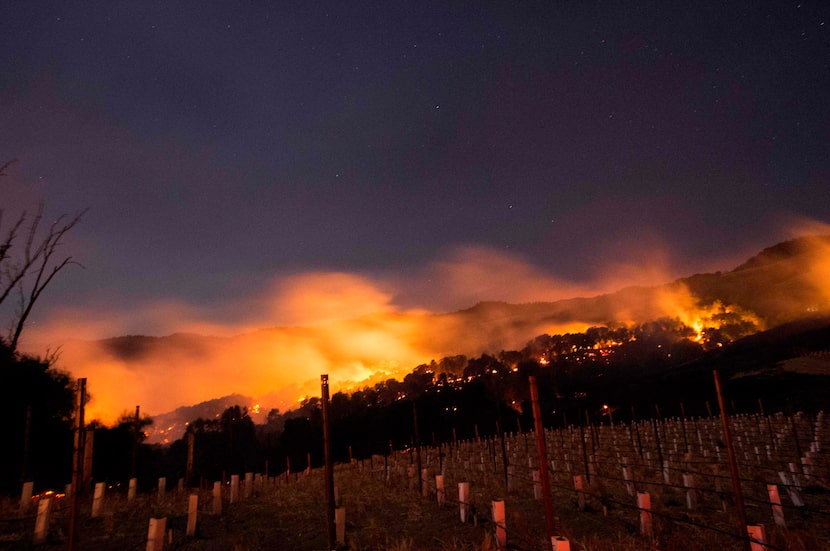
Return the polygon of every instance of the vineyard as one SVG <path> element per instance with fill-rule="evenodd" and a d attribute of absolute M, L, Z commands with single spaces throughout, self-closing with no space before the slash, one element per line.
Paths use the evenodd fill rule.
<path fill-rule="evenodd" d="M 720 417 L 655 418 L 628 423 L 585 424 L 543 431 L 556 528 L 564 549 L 732 549 L 807 550 L 830 549 L 830 471 L 825 450 L 828 432 L 824 414 L 760 414 L 731 416 L 730 427 L 747 525 L 763 527 L 750 536 L 737 530 L 738 511 Z M 539 460 L 533 431 L 402 450 L 335 466 L 334 475 L 338 545 L 344 549 L 547 549 L 546 528 Z M 138 495 L 126 488 L 96 486 L 96 493 L 82 499 L 78 524 L 79 549 L 181 549 L 193 550 L 328 549 L 323 468 L 272 476 L 243 472 L 226 481 L 187 490 L 182 479 L 171 489 L 163 478 L 156 491 Z M 65 548 L 69 526 L 69 498 L 53 494 L 25 498 L 20 507 L 10 502 L 3 506 L 0 549 L 28 549 L 36 542 L 44 549 Z M 159 533 L 158 519 L 166 519 Z"/>

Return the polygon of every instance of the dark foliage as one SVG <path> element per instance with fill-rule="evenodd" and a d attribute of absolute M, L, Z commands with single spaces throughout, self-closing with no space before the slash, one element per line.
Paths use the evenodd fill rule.
<path fill-rule="evenodd" d="M 69 480 L 72 449 L 72 418 L 75 396 L 73 382 L 67 374 L 51 368 L 46 361 L 14 354 L 8 346 L 0 341 L 0 417 L 5 423 L 4 450 L 0 455 L 0 490 L 4 493 L 18 493 L 23 480 L 35 480 L 37 489 L 48 488 L 61 488 Z"/>

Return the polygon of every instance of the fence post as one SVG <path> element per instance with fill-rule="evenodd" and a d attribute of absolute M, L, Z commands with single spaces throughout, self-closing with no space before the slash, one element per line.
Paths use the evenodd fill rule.
<path fill-rule="evenodd" d="M 546 533 L 549 538 L 555 536 L 555 519 L 549 479 L 546 446 L 539 402 L 538 389 L 535 376 L 529 376 L 530 392 L 534 422 L 538 460 L 540 471 L 540 479 L 542 486 L 546 525 Z"/>
<path fill-rule="evenodd" d="M 726 445 L 734 494 L 738 516 L 738 522 L 740 526 L 740 531 L 738 532 L 742 537 L 745 532 L 747 524 L 742 491 L 739 474 L 737 461 L 732 443 L 730 426 L 720 379 L 718 370 L 713 370 L 713 374 L 721 417 L 724 440 Z M 745 550 L 750 551 L 749 541 L 746 540 Z"/>

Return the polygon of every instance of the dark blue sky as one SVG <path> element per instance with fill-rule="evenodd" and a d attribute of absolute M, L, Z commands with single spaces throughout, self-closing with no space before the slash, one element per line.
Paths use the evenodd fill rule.
<path fill-rule="evenodd" d="M 733 266 L 730 261 L 787 237 L 794 216 L 830 223 L 830 5 L 825 2 L 740 2 L 714 3 L 617 2 L 43 2 L 4 2 L 0 8 L 0 159 L 19 159 L 0 184 L 7 216 L 44 199 L 49 215 L 90 209 L 67 243 L 67 250 L 87 268 L 65 273 L 41 302 L 40 317 L 63 307 L 103 306 L 125 312 L 149 301 L 177 301 L 198 308 L 253 297 L 277 277 L 312 271 L 348 272 L 387 280 L 413 278 L 392 293 L 395 305 L 451 309 L 465 306 L 416 279 L 463 247 L 474 246 L 532 264 L 541 273 L 574 283 L 594 281 L 609 264 L 650 263 L 653 255 L 667 257 L 673 275 Z M 136 323 L 130 330 L 152 334 L 163 329 Z"/>

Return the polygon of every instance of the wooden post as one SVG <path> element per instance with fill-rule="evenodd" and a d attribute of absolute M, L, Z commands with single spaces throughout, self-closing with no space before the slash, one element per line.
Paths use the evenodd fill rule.
<path fill-rule="evenodd" d="M 469 482 L 458 482 L 459 502 L 460 519 L 462 523 L 466 523 L 470 506 L 469 501 Z"/>
<path fill-rule="evenodd" d="M 413 398 L 412 405 L 415 450 L 417 461 L 417 472 L 419 473 L 418 484 L 418 491 L 423 494 L 425 481 L 422 475 L 422 469 L 420 445 L 420 436 L 418 418 L 416 403 Z"/>
<path fill-rule="evenodd" d="M 421 492 L 423 497 L 427 497 L 428 495 L 429 486 L 427 482 L 428 478 L 428 469 L 424 467 L 421 471 L 420 481 L 421 479 Z"/>
<path fill-rule="evenodd" d="M 158 498 L 159 500 L 163 499 L 166 492 L 166 485 L 167 481 L 165 477 L 160 477 L 158 481 Z"/>
<path fill-rule="evenodd" d="M 31 422 L 32 409 L 31 405 L 27 405 L 26 410 L 22 456 L 21 481 L 26 481 L 28 477 L 28 471 L 30 442 Z"/>
<path fill-rule="evenodd" d="M 187 518 L 186 535 L 189 537 L 193 537 L 196 533 L 196 529 L 198 506 L 198 494 L 192 494 L 189 496 L 188 513 Z"/>
<path fill-rule="evenodd" d="M 655 443 L 657 448 L 658 456 L 658 465 L 662 466 L 663 462 L 663 456 L 660 435 L 658 428 L 656 419 L 652 418 L 652 426 L 655 439 Z"/>
<path fill-rule="evenodd" d="M 85 446 L 83 469 L 83 478 L 82 485 L 78 488 L 81 488 L 84 495 L 88 495 L 91 488 L 92 480 L 93 456 L 94 434 L 94 429 L 86 429 L 84 432 L 86 433 L 84 442 Z"/>
<path fill-rule="evenodd" d="M 547 453 L 546 449 L 544 432 L 539 401 L 538 389 L 535 376 L 529 376 L 530 391 L 536 437 L 537 451 L 545 514 L 547 536 L 550 538 L 556 535 L 555 528 L 555 520 L 548 469 Z"/>
<path fill-rule="evenodd" d="M 151 518 L 149 521 L 148 533 L 146 551 L 163 551 L 166 532 L 166 525 L 167 517 L 162 518 Z"/>
<path fill-rule="evenodd" d="M 45 542 L 48 534 L 52 500 L 50 497 L 46 497 L 39 500 L 38 505 L 34 532 L 33 543 L 35 546 Z"/>
<path fill-rule="evenodd" d="M 100 482 L 95 484 L 91 513 L 91 517 L 95 518 L 99 517 L 101 513 L 101 509 L 104 497 L 105 483 Z"/>
<path fill-rule="evenodd" d="M 718 370 L 714 370 L 713 374 L 721 417 L 724 438 L 729 462 L 733 488 L 734 491 L 740 529 L 738 533 L 743 540 L 747 524 L 742 491 L 737 462 L 732 443 L 731 432 L 728 415 L 725 406 L 725 401 Z M 746 551 L 750 551 L 749 541 L 744 539 Z"/>
<path fill-rule="evenodd" d="M 185 483 L 189 488 L 192 485 L 194 457 L 195 439 L 195 433 L 190 431 L 187 435 L 187 453 L 186 466 Z"/>
<path fill-rule="evenodd" d="M 586 479 L 589 485 L 591 484 L 590 471 L 588 461 L 587 447 L 585 441 L 585 432 L 584 427 L 580 422 L 580 438 L 581 440 L 584 468 Z"/>
<path fill-rule="evenodd" d="M 138 444 L 139 446 L 140 417 L 139 415 L 140 409 L 139 405 L 136 405 L 133 426 L 133 435 L 131 459 L 131 467 L 130 474 L 132 478 L 136 478 Z"/>
<path fill-rule="evenodd" d="M 506 541 L 507 538 L 506 534 L 505 511 L 505 502 L 502 500 L 494 500 L 492 503 L 492 515 L 495 528 L 495 538 L 497 549 L 506 549 L 507 546 Z"/>
<path fill-rule="evenodd" d="M 327 374 L 321 374 L 321 398 L 323 429 L 325 473 L 326 515 L 328 543 L 331 550 L 336 547 L 335 504 L 334 490 L 333 467 L 331 459 L 330 443 L 329 412 L 329 387 Z"/>
<path fill-rule="evenodd" d="M 640 511 L 640 530 L 641 534 L 652 539 L 653 535 L 652 515 L 651 510 L 650 494 L 646 493 L 637 493 L 637 506 Z"/>
<path fill-rule="evenodd" d="M 78 550 L 78 539 L 77 535 L 80 510 L 81 489 L 83 473 L 85 441 L 85 396 L 86 378 L 79 378 L 77 384 L 78 406 L 76 411 L 74 433 L 75 431 L 72 472 L 72 498 L 70 512 L 70 520 L 68 532 L 68 551 L 74 551 Z"/>

